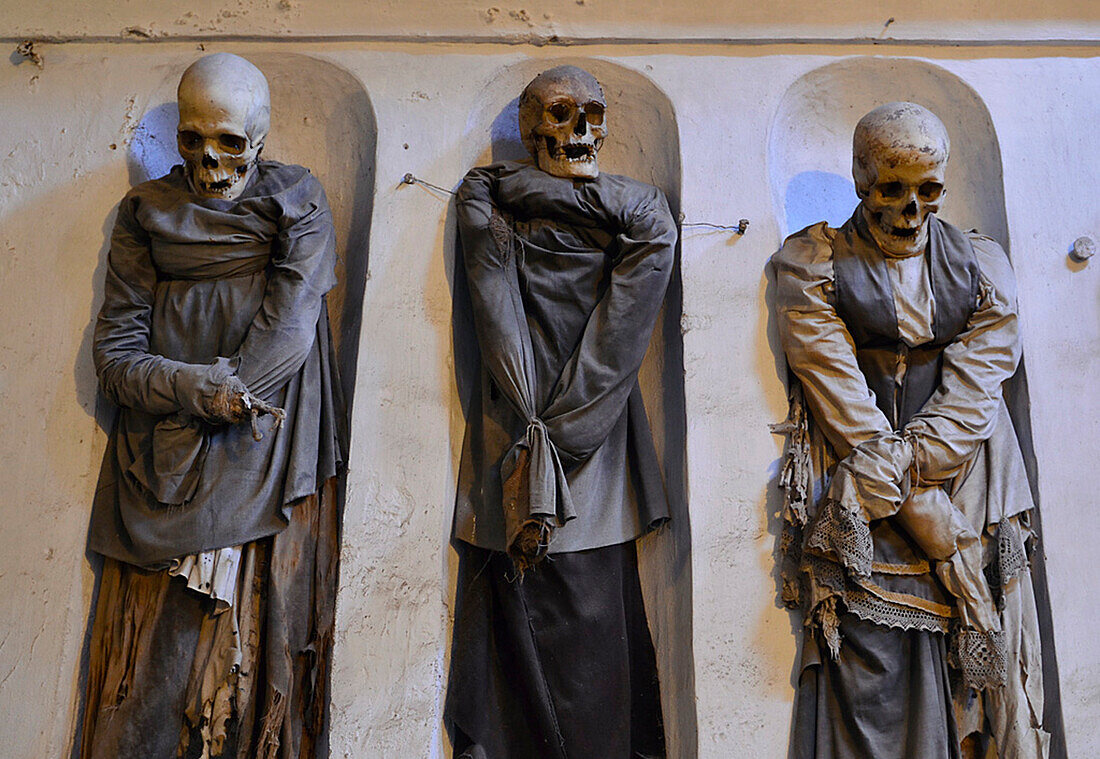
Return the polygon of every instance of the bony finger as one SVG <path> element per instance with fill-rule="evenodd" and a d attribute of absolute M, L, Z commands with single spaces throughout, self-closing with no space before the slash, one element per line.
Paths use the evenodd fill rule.
<path fill-rule="evenodd" d="M 263 435 L 259 427 L 258 418 L 261 412 L 257 408 L 253 407 L 250 411 L 250 421 L 253 440 L 257 442 L 263 440 Z"/>

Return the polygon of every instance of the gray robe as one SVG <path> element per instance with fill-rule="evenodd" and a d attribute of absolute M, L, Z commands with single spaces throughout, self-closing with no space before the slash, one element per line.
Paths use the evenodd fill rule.
<path fill-rule="evenodd" d="M 505 551 L 523 518 L 542 517 L 558 527 L 549 552 L 576 551 L 626 542 L 668 519 L 667 501 L 637 378 L 674 264 L 677 228 L 660 190 L 629 178 L 603 173 L 590 182 L 556 178 L 528 164 L 502 163 L 469 171 L 458 193 L 457 214 L 483 366 L 480 393 L 470 409 L 458 485 L 453 537 L 483 548 Z M 523 513 L 505 519 L 513 500 L 505 500 L 502 484 L 523 465 Z"/>
<path fill-rule="evenodd" d="M 337 422 L 341 406 L 324 296 L 336 284 L 333 224 L 324 191 L 306 168 L 266 161 L 259 163 L 255 177 L 236 201 L 193 197 L 181 166 L 130 191 L 121 203 L 111 242 L 104 301 L 95 330 L 94 357 L 103 392 L 122 408 L 103 460 L 89 531 L 89 548 L 101 554 L 142 566 L 166 566 L 168 560 L 196 552 L 242 544 L 282 531 L 294 501 L 317 492 L 326 480 L 335 475 L 344 455 Z M 271 416 L 260 418 L 263 440 L 254 440 L 248 423 L 232 425 L 210 421 L 205 406 L 220 382 L 235 372 L 255 396 L 287 410 L 286 422 L 275 430 Z"/>

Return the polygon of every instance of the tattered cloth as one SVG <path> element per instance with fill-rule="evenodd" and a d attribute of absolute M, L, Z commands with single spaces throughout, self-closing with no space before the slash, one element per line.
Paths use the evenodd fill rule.
<path fill-rule="evenodd" d="M 284 529 L 295 501 L 314 493 L 336 473 L 343 457 L 339 426 L 342 411 L 324 296 L 336 283 L 333 223 L 323 189 L 305 168 L 266 161 L 258 164 L 256 177 L 235 201 L 194 197 L 181 167 L 132 189 L 122 201 L 111 241 L 103 304 L 96 327 L 94 353 L 103 392 L 122 408 L 103 459 L 89 531 L 89 547 L 98 553 L 141 566 L 167 566 L 169 560 L 202 551 L 247 543 Z M 287 410 L 285 424 L 276 430 L 269 416 L 262 419 L 263 439 L 255 442 L 248 424 L 209 425 L 194 406 L 234 372 L 253 395 Z"/>
<path fill-rule="evenodd" d="M 331 656 L 337 569 L 338 504 L 334 478 L 317 494 L 301 499 L 292 512 L 290 525 L 278 535 L 246 544 L 236 585 L 236 605 L 227 609 L 187 587 L 185 580 L 162 571 L 148 571 L 109 558 L 105 560 L 90 643 L 88 676 L 80 757 L 86 759 L 312 759 L 324 728 L 327 668 Z"/>

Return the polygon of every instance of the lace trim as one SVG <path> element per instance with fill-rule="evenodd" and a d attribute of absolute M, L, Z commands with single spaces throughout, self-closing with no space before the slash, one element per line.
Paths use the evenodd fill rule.
<path fill-rule="evenodd" d="M 1000 688 L 1005 685 L 1007 678 L 1007 641 L 1004 631 L 982 631 L 970 629 L 959 629 L 953 639 L 951 663 L 961 671 L 963 682 L 967 687 L 977 691 Z"/>
<path fill-rule="evenodd" d="M 872 572 L 873 558 L 873 544 L 869 526 L 863 519 L 861 514 L 853 514 L 836 501 L 826 498 L 807 540 L 807 547 L 814 548 L 835 557 L 844 568 L 858 578 L 869 578 Z"/>
<path fill-rule="evenodd" d="M 1008 519 L 1003 519 L 998 526 L 997 559 L 989 566 L 990 584 L 996 588 L 1001 588 L 1008 584 L 1013 578 L 1029 568 L 1029 564 L 1025 548 L 1020 533 L 1019 526 Z"/>
<path fill-rule="evenodd" d="M 848 610 L 865 621 L 888 627 L 907 630 L 914 629 L 932 632 L 948 633 L 952 625 L 953 609 L 909 596 L 898 600 L 882 596 L 888 591 L 858 585 L 847 579 L 842 568 L 834 562 L 807 553 L 804 570 L 810 582 L 842 599 Z M 888 594 L 895 597 L 899 594 Z"/>
<path fill-rule="evenodd" d="M 777 485 L 783 493 L 783 528 L 779 541 L 783 564 L 781 568 L 783 602 L 790 608 L 797 608 L 805 602 L 814 606 L 805 609 L 807 626 L 820 628 L 833 658 L 839 656 L 841 637 L 839 632 L 838 601 L 849 611 L 862 620 L 887 627 L 947 634 L 952 626 L 953 609 L 934 604 L 942 613 L 916 606 L 922 599 L 910 598 L 890 600 L 856 583 L 869 582 L 872 570 L 890 574 L 924 574 L 932 569 L 927 565 L 889 565 L 873 563 L 873 546 L 869 527 L 860 516 L 845 511 L 834 501 L 825 501 L 804 542 L 805 527 L 810 520 L 813 472 L 809 424 L 800 383 L 792 377 L 788 396 L 789 406 L 787 420 L 769 427 L 773 433 L 787 435 L 787 443 Z"/>
<path fill-rule="evenodd" d="M 885 600 L 862 588 L 850 588 L 843 594 L 847 609 L 862 620 L 888 627 L 905 630 L 918 630 L 937 633 L 948 633 L 951 626 L 951 620 L 929 611 L 896 604 Z"/>

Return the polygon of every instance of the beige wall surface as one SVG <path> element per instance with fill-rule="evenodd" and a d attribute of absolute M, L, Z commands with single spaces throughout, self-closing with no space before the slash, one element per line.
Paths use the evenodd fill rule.
<path fill-rule="evenodd" d="M 670 2 L 663 0 L 418 0 L 414 2 L 396 0 L 206 0 L 182 3 L 165 0 L 101 2 L 97 0 L 40 0 L 31 4 L 6 0 L 4 37 L 97 37 L 140 39 L 186 36 L 347 36 L 372 38 L 535 41 L 632 39 L 645 40 L 955 40 L 960 41 L 1023 40 L 1100 40 L 1100 6 L 1091 0 L 914 0 L 831 0 L 827 2 L 730 0 L 719 2 Z"/>
<path fill-rule="evenodd" d="M 276 78 L 272 156 L 312 166 L 327 188 L 344 230 L 348 271 L 359 278 L 364 300 L 359 345 L 332 694 L 332 756 L 414 758 L 447 756 L 440 718 L 455 564 L 447 542 L 463 424 L 452 311 L 454 222 L 449 194 L 400 183 L 407 171 L 449 189 L 491 153 L 493 123 L 516 92 L 517 74 L 563 58 L 593 60 L 624 83 L 612 100 L 629 101 L 632 76 L 663 95 L 679 142 L 646 150 L 679 150 L 680 204 L 687 220 L 727 224 L 749 218 L 747 235 L 684 227 L 681 246 L 683 364 L 691 563 L 650 573 L 646 583 L 691 581 L 693 661 L 675 635 L 658 637 L 666 667 L 691 667 L 695 693 L 664 694 L 679 715 L 673 757 L 784 757 L 793 694 L 798 620 L 777 606 L 772 554 L 777 541 L 775 475 L 782 444 L 766 428 L 783 417 L 786 405 L 768 328 L 766 260 L 779 246 L 793 212 L 782 191 L 784 174 L 808 144 L 821 154 L 819 170 L 842 183 L 852 115 L 805 115 L 806 128 L 773 150 L 777 119 L 819 68 L 873 52 L 907 59 L 869 58 L 854 69 L 922 71 L 897 81 L 955 82 L 989 113 L 981 139 L 999 145 L 1004 229 L 1019 281 L 1043 508 L 1046 550 L 1070 757 L 1100 757 L 1100 651 L 1092 641 L 1100 623 L 1099 524 L 1092 517 L 1100 402 L 1100 262 L 1073 264 L 1065 254 L 1077 236 L 1100 237 L 1100 206 L 1093 188 L 1100 163 L 1100 48 L 1085 44 L 1045 45 L 1049 27 L 1092 35 L 1093 5 L 1055 1 L 1031 17 L 1019 2 L 1003 17 L 1032 42 L 988 47 L 824 45 L 597 44 L 568 47 L 424 41 L 82 41 L 39 45 L 42 67 L 13 54 L 0 71 L 0 429 L 4 431 L 0 552 L 0 754 L 18 759 L 67 756 L 79 715 L 81 662 L 95 575 L 83 541 L 109 414 L 97 398 L 90 356 L 91 328 L 101 299 L 107 240 L 119 200 L 133 182 L 173 161 L 171 102 L 177 76 L 202 51 L 228 50 L 253 57 Z M 336 29 L 414 36 L 408 3 L 350 3 L 309 11 L 306 2 L 240 3 L 240 15 L 176 24 L 177 6 L 116 2 L 87 16 L 10 9 L 5 25 L 16 32 L 117 35 L 120 26 L 141 23 L 169 34 L 284 33 L 264 25 L 282 13 L 298 15 L 287 36 Z M 479 19 L 472 4 L 453 2 L 428 15 L 433 34 L 498 33 L 515 22 L 505 5 L 492 23 Z M 702 26 L 696 5 L 655 3 L 644 32 L 662 38 L 681 35 L 679 24 Z M 611 13 L 612 3 L 574 1 L 546 6 L 586 34 L 603 34 L 579 13 Z M 376 129 L 376 153 L 351 156 L 347 130 Z M 611 114 L 610 123 L 626 140 L 664 132 Z M 828 78 L 831 102 L 845 102 L 838 91 L 861 92 L 859 76 Z M 834 21 L 854 29 L 856 4 L 838 3 Z M 668 552 L 668 532 L 642 546 L 645 556 Z M 976 2 L 951 5 L 973 21 L 989 6 Z M 332 79 L 327 87 L 300 85 L 295 71 Z M 277 61 L 293 53 L 315 61 L 301 66 Z M 712 27 L 731 29 L 738 16 L 731 11 Z M 977 205 L 963 202 L 955 210 L 964 223 Z M 373 167 L 373 188 L 361 186 L 365 162 Z M 979 193 L 972 176 L 956 187 Z M 367 234 L 355 215 L 371 214 Z"/>

